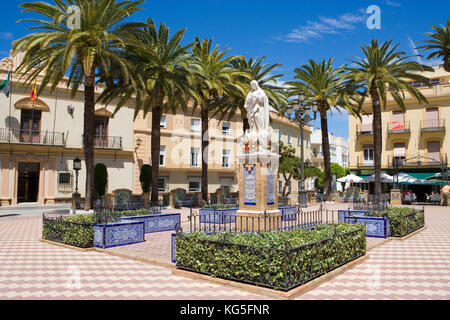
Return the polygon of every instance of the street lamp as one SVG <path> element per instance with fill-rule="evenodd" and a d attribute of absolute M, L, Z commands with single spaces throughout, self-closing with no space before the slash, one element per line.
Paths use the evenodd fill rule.
<path fill-rule="evenodd" d="M 81 197 L 78 191 L 78 180 L 79 172 L 81 169 L 81 161 L 79 158 L 75 158 L 73 161 L 73 169 L 76 173 L 76 177 L 75 192 L 73 195 L 72 207 L 75 209 L 80 209 L 80 203 Z"/>
<path fill-rule="evenodd" d="M 445 157 L 445 161 L 443 161 L 442 166 L 442 177 L 443 181 L 448 182 L 449 178 L 448 165 L 448 161 L 447 154 Z"/>
<path fill-rule="evenodd" d="M 303 128 L 312 121 L 316 120 L 316 116 L 318 109 L 318 105 L 315 101 L 312 105 L 312 110 L 314 113 L 314 117 L 311 117 L 311 108 L 309 105 L 305 105 L 305 96 L 304 92 L 300 92 L 298 96 L 297 102 L 294 101 L 291 105 L 288 106 L 287 111 L 290 120 L 295 122 L 300 125 L 301 145 L 301 175 L 299 195 L 299 206 L 304 208 L 307 207 L 307 198 L 304 181 L 305 180 L 304 173 L 304 132 Z"/>

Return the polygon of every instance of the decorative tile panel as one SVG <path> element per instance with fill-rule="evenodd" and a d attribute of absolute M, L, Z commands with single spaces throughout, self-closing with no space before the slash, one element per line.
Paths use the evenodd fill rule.
<path fill-rule="evenodd" d="M 283 207 L 278 209 L 282 210 L 281 211 L 282 217 L 281 215 L 282 221 L 296 221 L 297 217 L 297 207 Z"/>
<path fill-rule="evenodd" d="M 200 223 L 211 223 L 220 224 L 235 223 L 236 219 L 236 214 L 238 210 L 237 208 L 235 209 L 201 209 L 199 210 L 200 218 Z"/>
<path fill-rule="evenodd" d="M 153 233 L 167 231 L 175 231 L 177 224 L 179 227 L 181 220 L 180 213 L 175 213 L 173 214 L 159 214 L 143 216 L 129 217 L 122 217 L 121 220 L 125 222 L 130 221 L 143 221 L 145 226 L 145 233 Z"/>
<path fill-rule="evenodd" d="M 94 225 L 94 246 L 100 248 L 107 248 L 126 245 L 143 242 L 145 241 L 144 234 L 144 222 L 140 221 L 134 222 L 124 222 L 114 223 L 103 225 Z"/>

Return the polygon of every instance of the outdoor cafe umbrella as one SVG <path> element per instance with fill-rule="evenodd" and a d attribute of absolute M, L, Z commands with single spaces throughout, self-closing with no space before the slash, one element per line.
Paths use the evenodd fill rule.
<path fill-rule="evenodd" d="M 358 183 L 363 180 L 362 178 L 353 174 L 350 174 L 345 177 L 343 177 L 337 180 L 338 182 L 343 183 L 348 183 L 346 182 L 353 183 Z"/>
<path fill-rule="evenodd" d="M 394 178 L 391 176 L 387 174 L 382 174 L 381 177 L 381 182 L 384 183 L 392 183 L 394 182 Z M 373 175 L 368 177 L 367 177 L 360 182 L 362 183 L 366 183 L 375 182 L 375 175 Z"/>
<path fill-rule="evenodd" d="M 403 172 L 402 172 L 398 174 L 398 182 L 401 183 L 419 183 L 421 180 L 414 177 L 410 175 Z M 394 176 L 394 181 L 395 179 L 395 174 Z"/>

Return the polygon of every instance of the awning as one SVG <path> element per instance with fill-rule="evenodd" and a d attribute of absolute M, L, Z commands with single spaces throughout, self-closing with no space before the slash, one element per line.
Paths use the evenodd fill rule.
<path fill-rule="evenodd" d="M 424 180 L 433 176 L 436 175 L 436 172 L 432 172 L 418 173 L 415 172 L 411 173 L 407 173 L 411 176 L 420 180 Z"/>

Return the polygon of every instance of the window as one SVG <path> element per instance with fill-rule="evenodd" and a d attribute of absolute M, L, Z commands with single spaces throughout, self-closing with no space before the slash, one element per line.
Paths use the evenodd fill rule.
<path fill-rule="evenodd" d="M 394 111 L 392 117 L 392 130 L 397 130 L 401 131 L 405 129 L 404 122 L 404 112 L 402 111 Z"/>
<path fill-rule="evenodd" d="M 158 192 L 165 193 L 167 190 L 167 177 L 159 177 L 158 180 Z"/>
<path fill-rule="evenodd" d="M 223 135 L 230 135 L 231 133 L 231 124 L 226 122 L 222 123 L 222 131 Z"/>
<path fill-rule="evenodd" d="M 297 145 L 300 146 L 302 145 L 301 136 L 298 136 L 298 141 Z"/>
<path fill-rule="evenodd" d="M 406 148 L 405 143 L 395 143 L 394 146 L 394 163 L 395 165 L 396 161 L 399 166 L 405 165 L 406 157 Z"/>
<path fill-rule="evenodd" d="M 196 132 L 201 132 L 201 120 L 199 119 L 191 119 L 191 131 Z"/>
<path fill-rule="evenodd" d="M 72 192 L 72 173 L 68 172 L 59 172 L 58 177 L 58 191 L 61 192 Z"/>
<path fill-rule="evenodd" d="M 166 115 L 163 115 L 161 118 L 160 123 L 160 127 L 163 128 L 167 128 L 166 123 Z"/>
<path fill-rule="evenodd" d="M 280 129 L 279 134 L 279 141 L 282 141 L 282 133 Z"/>
<path fill-rule="evenodd" d="M 362 118 L 362 122 L 361 133 L 372 133 L 373 131 L 373 115 L 363 115 Z"/>
<path fill-rule="evenodd" d="M 441 145 L 440 146 L 440 141 L 430 141 L 427 146 L 428 156 L 428 162 L 431 163 L 440 163 L 441 159 L 440 153 L 440 149 Z"/>
<path fill-rule="evenodd" d="M 230 168 L 230 150 L 225 150 L 224 148 L 222 158 L 222 167 L 225 168 Z"/>
<path fill-rule="evenodd" d="M 95 118 L 95 132 L 94 145 L 97 147 L 108 147 L 108 133 L 109 121 L 109 117 L 97 116 Z"/>
<path fill-rule="evenodd" d="M 288 136 L 287 141 L 289 145 L 291 142 L 291 136 L 289 133 Z"/>
<path fill-rule="evenodd" d="M 166 164 L 166 146 L 161 146 L 160 149 L 160 166 L 165 166 Z"/>
<path fill-rule="evenodd" d="M 374 149 L 373 145 L 364 145 L 363 149 L 364 157 L 364 164 L 367 165 L 373 165 L 374 157 Z"/>
<path fill-rule="evenodd" d="M 21 110 L 20 137 L 20 142 L 33 143 L 39 143 L 40 141 L 41 119 L 42 115 L 41 111 L 29 110 Z"/>
<path fill-rule="evenodd" d="M 200 148 L 191 148 L 190 166 L 193 167 L 199 167 L 200 165 L 200 160 L 199 162 L 200 156 Z"/>
<path fill-rule="evenodd" d="M 192 178 L 188 178 L 188 192 L 201 192 L 201 178 L 199 177 L 190 177 Z"/>
<path fill-rule="evenodd" d="M 439 109 L 437 108 L 430 108 L 426 109 L 426 115 L 425 128 L 435 128 L 439 127 Z"/>

